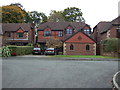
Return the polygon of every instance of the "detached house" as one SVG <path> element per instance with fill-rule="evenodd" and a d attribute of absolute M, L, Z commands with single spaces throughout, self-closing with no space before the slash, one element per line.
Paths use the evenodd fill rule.
<path fill-rule="evenodd" d="M 111 38 L 120 38 L 120 16 L 117 17 L 117 18 L 109 22 L 99 22 L 93 29 L 92 37 L 96 42 L 97 46 L 96 51 L 98 52 L 95 52 L 99 55 L 100 53 L 102 55 L 101 49 L 102 51 L 101 46 L 102 39 L 103 40 Z"/>
<path fill-rule="evenodd" d="M 95 55 L 96 50 L 96 46 L 94 45 L 96 45 L 94 40 L 90 38 L 91 30 L 90 26 L 88 24 L 81 22 L 46 22 L 46 23 L 39 25 L 38 30 L 38 38 L 37 42 L 43 47 L 45 47 L 46 41 L 51 38 L 56 38 L 60 40 L 64 43 L 63 48 L 63 54 L 68 55 Z"/>
<path fill-rule="evenodd" d="M 6 42 L 11 45 L 25 45 L 29 43 L 33 43 L 34 41 L 34 28 L 30 25 L 32 24 L 22 23 L 3 23 L 2 26 L 2 30 L 4 38 L 3 39 L 3 43 L 5 38 L 6 38 Z"/>

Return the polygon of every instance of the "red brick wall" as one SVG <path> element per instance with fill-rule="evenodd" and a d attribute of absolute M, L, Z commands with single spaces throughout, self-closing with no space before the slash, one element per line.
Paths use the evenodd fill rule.
<path fill-rule="evenodd" d="M 90 38 L 81 32 L 76 33 L 74 36 L 73 36 L 67 40 L 65 41 L 64 46 L 64 54 L 69 55 L 96 55 L 96 45 L 95 41 L 94 41 Z M 88 52 L 86 49 L 86 45 L 89 45 L 90 46 L 90 50 Z M 70 47 L 71 43 L 74 47 L 74 50 L 70 50 Z"/>
<path fill-rule="evenodd" d="M 41 42 L 39 41 L 44 40 L 50 38 L 58 38 L 59 40 L 63 40 L 64 36 L 64 32 L 62 37 L 60 37 L 58 35 L 58 31 L 51 31 L 52 35 L 47 37 L 44 36 L 44 31 L 38 31 L 38 42 Z"/>
<path fill-rule="evenodd" d="M 111 28 L 110 31 L 110 38 L 116 38 L 117 36 L 117 32 L 116 28 L 118 27 L 115 26 Z"/>
<path fill-rule="evenodd" d="M 65 53 L 66 52 L 65 54 L 68 55 L 95 55 L 96 50 L 95 52 L 95 46 L 94 45 L 96 44 L 92 44 L 88 43 L 89 44 L 85 43 L 65 43 L 66 45 Z M 86 45 L 89 45 L 90 46 L 90 50 L 88 51 L 86 51 Z M 74 46 L 74 50 L 70 50 L 70 45 L 73 44 Z"/>
<path fill-rule="evenodd" d="M 17 32 L 11 32 L 11 37 L 6 37 L 8 38 L 8 42 L 29 42 L 30 38 L 29 37 L 30 35 L 29 34 L 31 33 L 25 32 L 24 33 L 23 37 L 20 37 L 20 38 L 17 36 Z M 29 40 L 12 40 L 14 39 L 27 39 Z M 28 33 L 28 35 L 26 34 Z M 7 33 L 6 32 L 6 34 L 7 34 Z"/>
<path fill-rule="evenodd" d="M 30 29 L 28 33 L 28 38 L 30 43 L 33 43 L 35 39 L 35 33 L 34 29 Z"/>

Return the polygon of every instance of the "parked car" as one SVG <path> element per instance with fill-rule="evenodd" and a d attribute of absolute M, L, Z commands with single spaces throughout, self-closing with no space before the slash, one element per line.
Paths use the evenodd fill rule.
<path fill-rule="evenodd" d="M 33 56 L 35 54 L 41 54 L 41 48 L 33 48 L 32 52 Z"/>
<path fill-rule="evenodd" d="M 47 48 L 45 51 L 45 55 L 55 55 L 56 53 L 55 48 Z"/>

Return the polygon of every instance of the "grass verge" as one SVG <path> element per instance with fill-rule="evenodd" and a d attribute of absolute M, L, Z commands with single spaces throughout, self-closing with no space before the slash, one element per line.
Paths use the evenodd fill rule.
<path fill-rule="evenodd" d="M 75 58 L 73 57 L 78 58 L 116 58 L 114 57 L 105 56 L 93 55 L 56 55 L 52 57 L 72 57 Z"/>

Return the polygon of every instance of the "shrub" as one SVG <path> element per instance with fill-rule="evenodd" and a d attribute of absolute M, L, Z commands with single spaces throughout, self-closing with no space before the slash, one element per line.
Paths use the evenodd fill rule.
<path fill-rule="evenodd" d="M 31 43 L 29 43 L 25 46 L 33 46 L 33 44 Z"/>
<path fill-rule="evenodd" d="M 103 43 L 103 51 L 106 52 L 119 52 L 120 48 L 120 47 L 119 43 L 120 45 L 120 39 L 116 38 L 113 38 L 109 39 L 103 40 L 102 45 Z"/>
<path fill-rule="evenodd" d="M 8 46 L 4 46 L 3 48 L 2 46 L 2 57 L 7 57 L 11 56 L 10 52 L 10 48 L 9 50 Z"/>
<path fill-rule="evenodd" d="M 0 47 L 0 57 L 2 57 L 2 47 Z"/>

